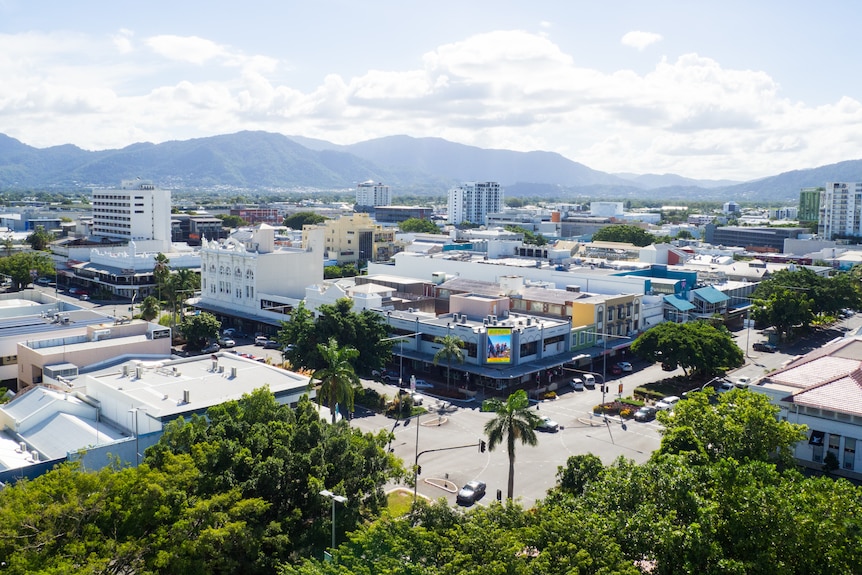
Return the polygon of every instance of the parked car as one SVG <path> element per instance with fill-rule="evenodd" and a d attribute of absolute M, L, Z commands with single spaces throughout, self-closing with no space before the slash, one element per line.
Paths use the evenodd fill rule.
<path fill-rule="evenodd" d="M 658 410 L 672 410 L 675 405 L 680 401 L 680 397 L 676 396 L 667 396 L 661 400 L 656 403 L 655 408 Z"/>
<path fill-rule="evenodd" d="M 90 296 L 86 293 L 82 293 L 77 297 L 83 301 L 88 301 L 90 300 Z"/>
<path fill-rule="evenodd" d="M 594 389 L 596 384 L 595 377 L 591 374 L 583 374 L 584 386 L 588 389 Z"/>
<path fill-rule="evenodd" d="M 220 347 L 217 343 L 213 343 L 208 345 L 201 349 L 202 354 L 203 353 L 215 353 L 219 351 Z"/>
<path fill-rule="evenodd" d="M 68 291 L 68 293 L 72 295 L 76 295 L 83 292 L 84 291 L 80 288 L 76 287 L 70 287 Z"/>
<path fill-rule="evenodd" d="M 240 338 L 247 338 L 248 336 L 247 334 L 235 328 L 228 328 L 222 331 L 224 336 L 235 339 Z"/>
<path fill-rule="evenodd" d="M 424 401 L 424 396 L 418 393 L 414 393 L 416 392 L 410 394 L 411 397 L 415 406 L 419 406 L 423 405 Z"/>
<path fill-rule="evenodd" d="M 574 378 L 571 382 L 571 384 L 572 388 L 576 391 L 584 391 L 585 388 L 583 380 L 579 378 Z"/>
<path fill-rule="evenodd" d="M 268 340 L 269 342 L 269 338 L 265 336 L 256 336 L 254 341 L 254 345 L 259 346 L 263 346 Z"/>
<path fill-rule="evenodd" d="M 416 379 L 415 382 L 415 388 L 418 389 L 432 389 L 434 386 L 430 383 L 425 380 L 421 379 Z"/>
<path fill-rule="evenodd" d="M 619 375 L 623 373 L 623 371 L 622 367 L 618 364 L 615 364 L 611 366 L 610 370 L 613 375 Z"/>
<path fill-rule="evenodd" d="M 539 431 L 555 432 L 559 431 L 559 423 L 558 423 L 547 416 L 542 416 L 537 428 Z"/>
<path fill-rule="evenodd" d="M 374 369 L 371 373 L 374 378 L 381 380 L 391 380 L 393 379 L 397 380 L 397 374 L 390 370 L 384 368 L 382 369 Z"/>
<path fill-rule="evenodd" d="M 744 388 L 751 384 L 751 378 L 747 376 L 742 376 L 737 379 L 736 386 L 738 388 Z"/>
<path fill-rule="evenodd" d="M 721 381 L 716 388 L 716 393 L 725 393 L 733 390 L 737 387 L 734 384 L 728 381 Z"/>
<path fill-rule="evenodd" d="M 263 345 L 264 349 L 280 349 L 281 347 L 278 341 L 270 339 L 267 339 L 265 343 Z"/>
<path fill-rule="evenodd" d="M 223 336 L 218 339 L 218 343 L 221 347 L 230 348 L 234 347 L 237 344 L 234 340 L 227 336 Z"/>
<path fill-rule="evenodd" d="M 634 369 L 631 363 L 626 361 L 623 361 L 618 363 L 615 365 L 619 366 L 622 372 L 630 372 Z"/>
<path fill-rule="evenodd" d="M 463 505 L 471 505 L 480 499 L 485 495 L 486 487 L 485 483 L 477 480 L 473 480 L 464 485 L 459 491 L 456 497 L 457 503 Z"/>
<path fill-rule="evenodd" d="M 773 344 L 766 342 L 755 342 L 752 347 L 754 351 L 757 351 L 770 353 L 774 353 L 777 351 L 777 347 Z"/>
<path fill-rule="evenodd" d="M 647 406 L 642 406 L 634 415 L 634 419 L 639 422 L 648 422 L 654 420 L 656 416 L 657 411 L 655 407 Z"/>

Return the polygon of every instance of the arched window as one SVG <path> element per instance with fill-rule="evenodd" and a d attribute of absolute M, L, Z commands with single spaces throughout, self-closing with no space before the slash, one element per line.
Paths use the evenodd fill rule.
<path fill-rule="evenodd" d="M 216 269 L 214 264 L 211 264 L 210 267 L 210 271 L 211 273 L 215 273 Z"/>
<path fill-rule="evenodd" d="M 235 270 L 235 277 L 240 278 L 242 277 L 241 269 L 238 266 Z"/>
<path fill-rule="evenodd" d="M 224 268 L 225 267 L 221 266 L 219 268 L 219 274 L 222 275 L 224 274 Z"/>
<path fill-rule="evenodd" d="M 246 272 L 246 279 L 250 279 L 248 280 L 254 279 L 254 274 L 253 270 L 249 269 Z"/>

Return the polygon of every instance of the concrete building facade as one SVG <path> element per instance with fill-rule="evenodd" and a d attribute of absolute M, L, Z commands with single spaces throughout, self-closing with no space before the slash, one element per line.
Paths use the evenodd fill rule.
<path fill-rule="evenodd" d="M 818 223 L 818 234 L 825 239 L 833 239 L 838 236 L 862 236 L 862 182 L 851 183 L 843 182 L 827 183 L 825 188 L 820 194 L 819 216 Z"/>
<path fill-rule="evenodd" d="M 375 223 L 367 213 L 356 213 L 350 216 L 343 216 L 337 219 L 329 220 L 317 225 L 307 225 L 303 227 L 303 244 L 305 245 L 308 234 L 318 230 L 323 230 L 324 238 L 324 248 L 327 253 L 327 258 L 337 261 L 339 265 L 350 263 L 356 264 L 367 261 L 388 261 L 397 251 L 395 240 L 395 230 L 387 228 Z"/>
<path fill-rule="evenodd" d="M 367 207 L 389 206 L 392 201 L 392 193 L 390 187 L 381 183 L 375 183 L 372 179 L 358 184 L 356 191 L 356 205 Z"/>
<path fill-rule="evenodd" d="M 170 191 L 157 188 L 151 180 L 123 180 L 119 189 L 95 190 L 92 194 L 93 218 L 93 235 L 126 242 L 135 241 L 144 249 L 151 249 L 157 251 L 169 251 L 171 239 L 171 219 L 170 215 L 171 197 Z"/>
<path fill-rule="evenodd" d="M 498 182 L 468 182 L 448 190 L 448 222 L 456 225 L 466 222 L 470 222 L 476 224 L 487 225 L 487 219 L 489 214 L 497 213 L 503 211 L 503 191 Z"/>

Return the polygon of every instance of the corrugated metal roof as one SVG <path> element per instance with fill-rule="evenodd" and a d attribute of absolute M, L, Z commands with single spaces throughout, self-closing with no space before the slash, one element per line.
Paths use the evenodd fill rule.
<path fill-rule="evenodd" d="M 693 290 L 693 296 L 712 304 L 715 304 L 728 301 L 730 298 L 725 294 L 712 286 L 709 286 Z"/>
<path fill-rule="evenodd" d="M 685 299 L 675 295 L 667 295 L 663 297 L 664 302 L 672 306 L 676 309 L 680 311 L 689 311 L 695 308 L 695 307 L 692 303 Z"/>

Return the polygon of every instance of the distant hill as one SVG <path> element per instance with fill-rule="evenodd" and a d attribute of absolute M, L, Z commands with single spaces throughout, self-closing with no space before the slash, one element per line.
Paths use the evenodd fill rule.
<path fill-rule="evenodd" d="M 389 184 L 397 195 L 406 193 L 443 195 L 450 186 L 466 181 L 499 181 L 509 195 L 581 199 L 631 199 L 647 197 L 666 200 L 796 201 L 801 187 L 820 186 L 830 181 L 862 181 L 862 159 L 806 170 L 798 170 L 746 183 L 690 179 L 672 174 L 607 174 L 551 152 L 519 152 L 462 145 L 437 138 L 386 137 L 344 146 L 321 140 L 256 131 L 246 132 L 158 144 L 138 143 L 116 150 L 87 151 L 68 144 L 39 150 L 0 133 L 0 190 L 64 190 L 116 186 L 123 179 L 139 176 L 156 181 L 160 186 L 176 190 L 216 191 L 247 190 L 276 192 L 299 189 L 344 190 L 369 179 Z"/>

